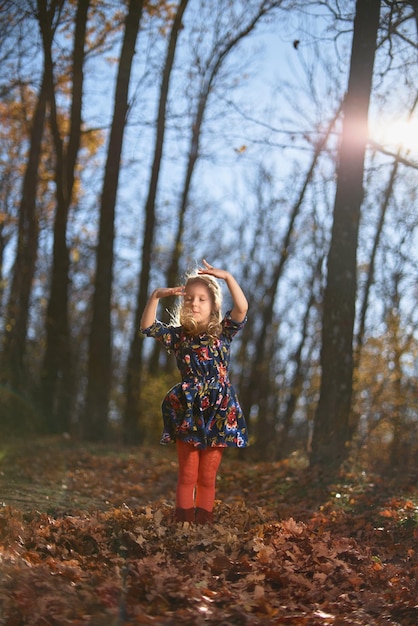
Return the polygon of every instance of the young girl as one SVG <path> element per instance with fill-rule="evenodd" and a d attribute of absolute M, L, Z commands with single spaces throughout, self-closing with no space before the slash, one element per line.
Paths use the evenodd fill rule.
<path fill-rule="evenodd" d="M 230 272 L 212 267 L 203 259 L 204 267 L 188 278 L 184 286 L 156 289 L 152 294 L 143 313 L 141 324 L 141 332 L 160 341 L 167 350 L 174 353 L 182 380 L 167 393 L 162 405 L 164 427 L 161 443 L 176 442 L 179 466 L 178 480 L 176 494 L 176 520 L 200 523 L 212 523 L 216 476 L 224 447 L 244 447 L 248 445 L 248 436 L 245 420 L 235 392 L 229 380 L 228 373 L 230 354 L 230 344 L 234 336 L 245 325 L 248 303 L 241 288 Z M 160 298 L 183 295 L 183 301 L 179 308 L 173 325 L 166 325 L 155 319 Z M 222 318 L 221 310 L 221 289 L 217 279 L 224 280 L 232 297 L 234 307 Z"/>

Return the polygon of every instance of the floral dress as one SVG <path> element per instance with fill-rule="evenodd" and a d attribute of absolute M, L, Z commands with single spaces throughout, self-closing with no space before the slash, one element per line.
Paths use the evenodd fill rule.
<path fill-rule="evenodd" d="M 245 420 L 236 393 L 229 380 L 228 372 L 230 357 L 230 345 L 233 338 L 244 325 L 246 320 L 240 323 L 234 321 L 228 311 L 222 322 L 222 332 L 218 339 L 212 340 L 205 334 L 194 336 L 187 336 L 181 327 L 168 326 L 157 320 L 148 329 L 141 329 L 144 335 L 158 339 L 169 352 L 173 352 L 183 381 L 174 386 L 166 395 L 162 404 L 164 428 L 160 442 L 165 444 L 179 439 L 201 449 L 208 447 L 246 447 L 248 443 L 248 434 Z"/>

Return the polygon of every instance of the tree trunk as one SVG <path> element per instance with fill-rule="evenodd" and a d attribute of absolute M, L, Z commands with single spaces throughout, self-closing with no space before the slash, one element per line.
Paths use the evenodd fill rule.
<path fill-rule="evenodd" d="M 129 443 L 142 441 L 144 433 L 141 423 L 140 394 L 143 338 L 139 335 L 140 320 L 147 300 L 155 224 L 155 203 L 161 164 L 166 124 L 166 113 L 170 79 L 175 57 L 178 36 L 182 26 L 182 19 L 189 0 L 181 0 L 172 27 L 162 79 L 159 104 L 156 139 L 149 191 L 145 209 L 145 225 L 142 248 L 141 261 L 141 269 L 134 327 L 127 367 L 125 390 L 126 390 L 126 401 L 123 419 L 124 440 Z"/>
<path fill-rule="evenodd" d="M 11 288 L 7 305 L 4 327 L 4 338 L 2 354 L 2 367 L 1 382 L 4 387 L 10 389 L 10 395 L 6 397 L 1 409 L 3 419 L 6 415 L 12 427 L 21 430 L 25 421 L 25 415 L 17 398 L 26 396 L 25 383 L 24 360 L 26 348 L 27 328 L 29 313 L 29 305 L 36 263 L 38 246 L 39 220 L 36 204 L 40 158 L 46 111 L 47 89 L 44 69 L 44 75 L 32 121 L 29 154 L 23 181 L 22 194 L 19 210 L 17 250 L 12 271 Z"/>
<path fill-rule="evenodd" d="M 310 291 L 310 295 L 306 307 L 302 322 L 301 336 L 299 344 L 293 356 L 294 372 L 290 385 L 290 389 L 282 419 L 280 423 L 281 429 L 278 438 L 277 447 L 277 451 L 275 460 L 279 460 L 285 457 L 291 451 L 288 449 L 289 435 L 298 401 L 302 393 L 303 388 L 303 384 L 306 378 L 305 363 L 303 356 L 303 351 L 305 347 L 308 336 L 309 322 L 312 309 L 316 302 L 315 287 L 315 283 L 321 275 L 321 269 L 323 262 L 323 256 L 320 255 L 313 271 L 309 287 Z"/>
<path fill-rule="evenodd" d="M 54 226 L 53 255 L 51 286 L 46 318 L 46 346 L 41 374 L 42 406 L 49 432 L 69 432 L 71 428 L 71 417 L 74 404 L 74 395 L 73 390 L 74 378 L 68 305 L 69 267 L 69 250 L 66 241 L 68 214 L 71 202 L 77 157 L 80 143 L 84 55 L 85 38 L 89 0 L 79 0 L 75 25 L 73 60 L 72 100 L 68 146 L 65 151 L 58 124 L 54 87 L 52 59 L 49 50 L 45 49 L 50 73 L 50 115 L 56 155 L 56 176 L 57 202 Z"/>
<path fill-rule="evenodd" d="M 322 371 L 320 397 L 315 416 L 310 464 L 322 470 L 332 471 L 338 469 L 347 456 L 347 445 L 349 433 L 349 417 L 351 405 L 353 367 L 353 333 L 357 282 L 356 275 L 357 247 L 360 210 L 363 199 L 363 182 L 364 160 L 367 137 L 367 124 L 381 0 L 357 0 L 349 80 L 343 111 L 343 131 L 337 171 L 337 182 L 331 243 L 328 255 L 328 272 L 324 298 L 321 359 Z"/>
<path fill-rule="evenodd" d="M 380 211 L 380 213 L 368 266 L 368 272 L 361 305 L 359 317 L 359 329 L 356 338 L 354 356 L 354 369 L 358 368 L 361 355 L 361 351 L 364 341 L 366 318 L 371 288 L 374 282 L 376 258 L 385 221 L 386 215 L 393 192 L 398 172 L 401 152 L 401 148 L 399 148 L 394 160 Z M 417 96 L 409 113 L 411 119 L 418 105 L 418 96 Z"/>
<path fill-rule="evenodd" d="M 389 312 L 387 316 L 387 324 L 390 352 L 392 356 L 393 368 L 391 375 L 391 383 L 393 387 L 393 400 L 391 420 L 392 432 L 392 440 L 390 448 L 390 457 L 389 461 L 392 469 L 399 468 L 402 464 L 402 453 L 404 433 L 405 428 L 404 417 L 406 412 L 405 401 L 405 397 L 403 391 L 403 375 L 401 362 L 403 354 L 402 339 L 402 331 L 400 321 L 400 297 L 399 286 L 401 274 L 397 272 L 393 278 L 393 285 Z"/>
<path fill-rule="evenodd" d="M 82 428 L 85 437 L 89 440 L 105 440 L 107 436 L 108 413 L 112 375 L 111 322 L 111 301 L 114 253 L 115 217 L 115 207 L 119 176 L 123 139 L 128 109 L 128 96 L 130 76 L 144 0 L 130 0 L 125 25 L 125 31 L 118 71 L 113 114 L 101 200 L 100 220 L 92 314 L 88 353 L 88 378 Z"/>
<path fill-rule="evenodd" d="M 272 340 L 270 336 L 276 298 L 279 284 L 288 256 L 288 251 L 293 235 L 294 224 L 302 208 L 306 193 L 313 176 L 319 158 L 328 140 L 330 132 L 334 126 L 337 117 L 337 113 L 330 122 L 326 131 L 315 148 L 311 163 L 296 201 L 293 206 L 284 238 L 280 248 L 281 252 L 273 271 L 271 283 L 265 294 L 261 316 L 262 321 L 260 333 L 255 342 L 254 357 L 251 367 L 250 379 L 251 383 L 246 389 L 243 395 L 244 413 L 249 414 L 252 406 L 257 405 L 261 407 L 265 404 L 264 393 L 264 386 L 256 382 L 262 380 L 268 370 L 266 363 L 266 352 Z M 261 459 L 264 453 L 266 433 L 272 428 L 267 422 L 268 417 L 261 409 L 257 417 L 255 446 Z"/>

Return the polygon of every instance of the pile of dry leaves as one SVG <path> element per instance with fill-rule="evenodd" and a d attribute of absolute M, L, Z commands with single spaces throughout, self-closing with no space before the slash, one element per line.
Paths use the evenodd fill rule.
<path fill-rule="evenodd" d="M 42 626 L 57 625 L 126 626 L 139 624 L 230 625 L 286 624 L 291 625 L 414 625 L 418 623 L 417 581 L 418 491 L 412 478 L 401 485 L 363 475 L 347 477 L 337 486 L 314 483 L 307 471 L 293 468 L 287 463 L 254 464 L 225 455 L 219 477 L 214 526 L 173 524 L 172 515 L 177 470 L 173 449 L 119 450 L 83 447 L 69 441 L 47 441 L 26 447 L 14 446 L 5 451 L 0 466 L 0 624 L 10 626 Z"/>

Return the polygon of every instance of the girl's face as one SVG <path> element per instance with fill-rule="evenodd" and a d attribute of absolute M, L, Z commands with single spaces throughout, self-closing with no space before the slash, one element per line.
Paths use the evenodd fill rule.
<path fill-rule="evenodd" d="M 191 312 L 194 319 L 199 326 L 205 327 L 208 325 L 212 311 L 212 301 L 211 294 L 207 286 L 202 282 L 197 281 L 185 286 L 186 294 L 184 298 L 184 307 Z"/>

